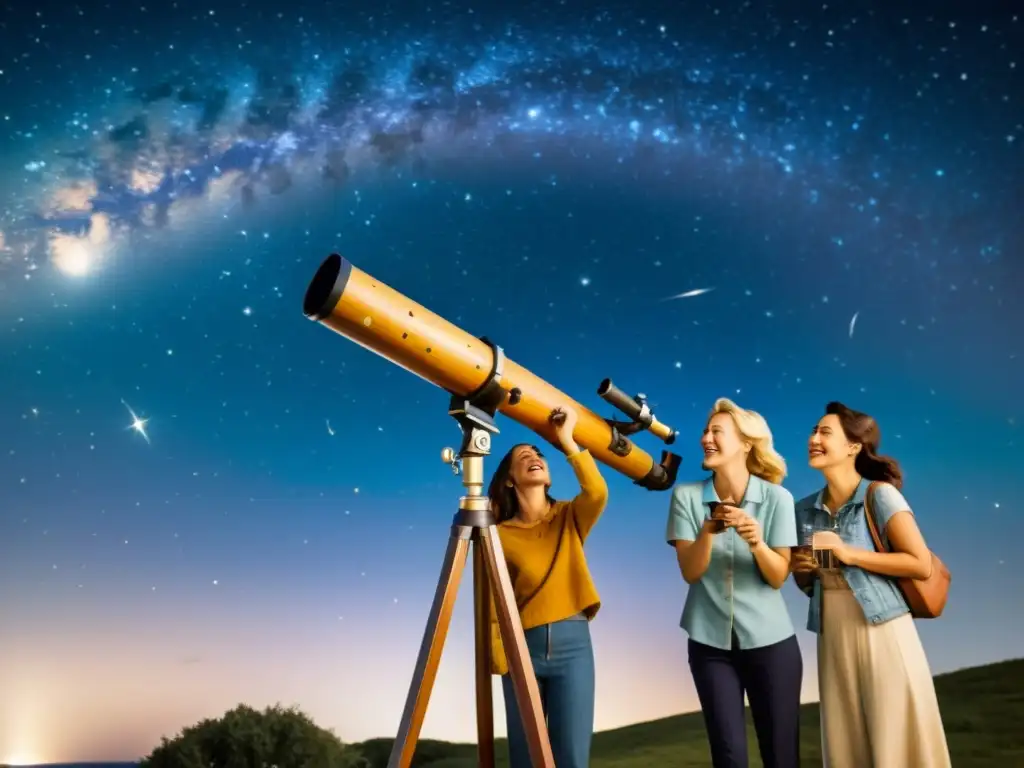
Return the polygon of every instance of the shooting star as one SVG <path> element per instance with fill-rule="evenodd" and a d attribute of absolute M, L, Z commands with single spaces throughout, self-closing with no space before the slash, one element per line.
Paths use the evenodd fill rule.
<path fill-rule="evenodd" d="M 128 411 L 132 419 L 132 423 L 125 429 L 130 429 L 134 430 L 142 436 L 148 444 L 151 444 L 150 439 L 146 430 L 146 425 L 150 419 L 140 419 L 130 406 L 122 399 L 121 401 Z"/>
<path fill-rule="evenodd" d="M 667 297 L 662 300 L 670 300 L 695 297 L 709 292 L 714 290 L 713 286 L 708 288 L 698 288 L 675 295 Z"/>
<path fill-rule="evenodd" d="M 849 338 L 853 337 L 857 320 L 859 315 L 859 311 L 855 312 L 850 321 L 849 326 Z"/>
<path fill-rule="evenodd" d="M 335 433 L 331 426 L 328 419 L 327 421 L 326 419 L 326 425 L 327 431 L 330 436 L 334 436 L 336 434 Z"/>

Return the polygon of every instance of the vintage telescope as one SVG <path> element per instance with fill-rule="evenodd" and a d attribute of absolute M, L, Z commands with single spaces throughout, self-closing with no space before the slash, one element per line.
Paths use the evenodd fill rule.
<path fill-rule="evenodd" d="M 495 767 L 491 673 L 491 614 L 496 618 L 533 767 L 555 768 L 542 702 L 503 550 L 495 513 L 485 492 L 484 458 L 490 454 L 491 436 L 499 431 L 493 418 L 499 411 L 554 443 L 554 409 L 570 406 L 579 414 L 573 438 L 596 459 L 626 475 L 648 490 L 667 490 L 673 486 L 681 458 L 663 450 L 661 463 L 633 445 L 627 436 L 646 429 L 671 445 L 677 434 L 655 418 L 642 394 L 632 399 L 606 378 L 597 393 L 627 415 L 629 421 L 604 420 L 521 366 L 505 358 L 503 350 L 485 338 L 474 337 L 357 268 L 335 253 L 323 262 L 307 289 L 303 304 L 305 315 L 447 391 L 451 396 L 447 413 L 457 421 L 463 435 L 460 449 L 442 451 L 442 457 L 462 476 L 463 493 L 451 525 L 448 544 L 396 739 L 393 743 L 387 768 L 411 768 L 440 661 L 462 575 L 472 549 L 478 768 Z"/>
<path fill-rule="evenodd" d="M 674 484 L 681 457 L 663 450 L 660 462 L 632 443 L 628 436 L 646 429 L 670 446 L 678 433 L 656 419 L 643 395 L 630 397 L 605 378 L 596 393 L 627 416 L 628 420 L 603 419 L 525 368 L 504 357 L 502 349 L 486 339 L 473 336 L 352 265 L 340 255 L 332 254 L 323 261 L 308 287 L 302 307 L 305 315 L 459 398 L 472 402 L 490 388 L 494 408 L 554 444 L 554 430 L 548 418 L 554 408 L 569 405 L 579 414 L 573 439 L 602 463 L 633 479 L 637 485 L 653 491 L 669 490 Z"/>

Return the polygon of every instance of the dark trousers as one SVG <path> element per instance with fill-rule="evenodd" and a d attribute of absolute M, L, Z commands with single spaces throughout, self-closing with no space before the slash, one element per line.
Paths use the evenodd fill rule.
<path fill-rule="evenodd" d="M 741 651 L 734 633 L 731 650 L 723 650 L 688 640 L 689 663 L 705 720 L 714 768 L 748 768 L 748 758 L 744 698 L 745 692 L 749 703 L 764 768 L 797 768 L 799 764 L 799 714 L 803 667 L 801 653 L 795 636 L 765 647 Z"/>
<path fill-rule="evenodd" d="M 595 665 L 588 620 L 570 619 L 533 628 L 524 633 L 538 683 L 556 768 L 589 768 L 595 704 Z M 510 677 L 507 673 L 502 679 L 507 723 L 510 768 L 532 768 L 526 737 Z"/>

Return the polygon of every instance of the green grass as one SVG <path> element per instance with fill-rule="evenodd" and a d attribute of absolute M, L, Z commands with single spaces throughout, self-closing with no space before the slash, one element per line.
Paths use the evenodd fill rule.
<path fill-rule="evenodd" d="M 1024 658 L 962 670 L 936 677 L 935 681 L 953 764 L 957 768 L 1013 768 L 1024 764 Z M 701 713 L 695 712 L 594 734 L 591 768 L 660 768 L 683 765 L 693 768 L 711 766 Z M 412 768 L 476 768 L 476 745 L 420 740 Z M 821 765 L 818 704 L 802 706 L 802 761 L 804 766 Z M 374 739 L 358 745 L 374 768 L 385 767 L 393 739 Z M 748 734 L 752 767 L 761 765 L 748 712 Z M 507 765 L 504 739 L 496 742 L 497 763 L 499 767 Z"/>

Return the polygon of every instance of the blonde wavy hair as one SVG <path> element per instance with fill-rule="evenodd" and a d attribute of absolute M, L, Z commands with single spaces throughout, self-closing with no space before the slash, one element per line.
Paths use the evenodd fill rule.
<path fill-rule="evenodd" d="M 774 449 L 772 433 L 765 419 L 755 411 L 743 409 L 727 398 L 719 398 L 715 402 L 708 417 L 709 421 L 716 414 L 725 413 L 731 416 L 741 437 L 753 446 L 747 456 L 746 466 L 750 473 L 774 484 L 780 484 L 787 474 L 785 459 Z"/>

